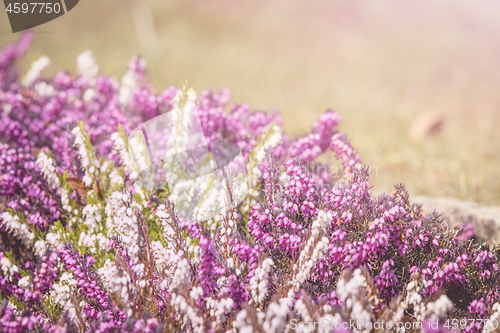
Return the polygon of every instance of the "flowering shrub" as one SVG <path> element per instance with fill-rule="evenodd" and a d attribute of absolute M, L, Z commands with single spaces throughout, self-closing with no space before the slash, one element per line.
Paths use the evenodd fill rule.
<path fill-rule="evenodd" d="M 41 57 L 20 79 L 15 64 L 28 47 L 32 36 L 28 33 L 0 52 L 0 221 L 1 233 L 0 256 L 1 332 L 43 331 L 50 332 L 277 332 L 296 330 L 306 332 L 396 331 L 400 332 L 433 331 L 497 332 L 500 315 L 500 275 L 498 271 L 500 249 L 474 243 L 457 230 L 447 228 L 436 215 L 427 215 L 411 202 L 403 186 L 398 184 L 393 193 L 375 198 L 370 195 L 370 174 L 345 135 L 338 131 L 340 116 L 329 110 L 320 117 L 309 134 L 294 140 L 282 133 L 280 115 L 250 110 L 250 106 L 232 104 L 228 90 L 202 92 L 198 98 L 192 90 L 170 87 L 159 93 L 147 82 L 145 60 L 133 58 L 121 82 L 100 72 L 89 50 L 76 58 L 77 76 L 63 71 L 48 81 L 39 77 L 50 61 Z M 240 148 L 247 175 L 245 185 L 228 172 L 219 191 L 208 189 L 196 208 L 196 218 L 188 219 L 177 213 L 179 195 L 164 177 L 164 187 L 147 189 L 136 182 L 145 162 L 141 146 L 126 135 L 143 122 L 168 112 L 185 109 L 189 105 L 198 113 L 207 142 L 232 142 Z M 322 154 L 332 154 L 341 161 L 342 173 L 334 176 L 316 159 Z M 235 199 L 242 187 L 249 193 L 246 198 Z M 207 217 L 208 210 L 218 212 Z"/>

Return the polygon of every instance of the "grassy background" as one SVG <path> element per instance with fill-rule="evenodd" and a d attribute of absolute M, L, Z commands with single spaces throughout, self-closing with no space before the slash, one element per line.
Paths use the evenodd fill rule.
<path fill-rule="evenodd" d="M 234 1 L 224 0 L 82 0 L 74 10 L 60 18 L 35 29 L 35 42 L 24 62 L 25 66 L 44 53 L 54 61 L 47 75 L 51 75 L 62 69 L 73 69 L 76 56 L 87 48 L 93 51 L 102 70 L 119 77 L 125 73 L 127 60 L 136 55 L 143 55 L 148 61 L 151 80 L 159 90 L 171 84 L 179 85 L 186 80 L 196 89 L 227 87 L 232 91 L 234 100 L 262 110 L 278 109 L 283 113 L 286 130 L 293 135 L 307 133 L 319 114 L 328 108 L 336 110 L 343 118 L 341 129 L 349 135 L 365 163 L 375 167 L 373 185 L 388 192 L 396 182 L 406 183 L 411 193 L 453 197 L 488 204 L 500 204 L 500 137 L 499 133 L 500 101 L 500 5 L 493 0 L 470 1 L 466 0 L 380 0 L 270 0 Z M 407 136 L 409 127 L 419 114 L 436 112 L 445 118 L 443 131 L 435 137 L 415 142 Z M 14 40 L 18 37 L 11 33 L 5 12 L 0 12 L 0 45 Z"/>

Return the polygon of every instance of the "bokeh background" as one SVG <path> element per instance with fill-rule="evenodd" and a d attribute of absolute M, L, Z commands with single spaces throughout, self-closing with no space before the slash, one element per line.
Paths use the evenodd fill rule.
<path fill-rule="evenodd" d="M 45 75 L 50 76 L 63 69 L 74 70 L 76 56 L 87 48 L 93 51 L 102 70 L 119 78 L 125 73 L 127 61 L 133 56 L 141 55 L 147 58 L 151 82 L 160 90 L 172 84 L 179 85 L 187 81 L 195 90 L 229 88 L 235 102 L 250 104 L 253 108 L 267 111 L 276 109 L 283 113 L 285 129 L 294 137 L 308 132 L 318 116 L 329 107 L 342 115 L 341 130 L 347 133 L 365 163 L 374 167 L 373 184 L 376 189 L 391 191 L 395 183 L 404 182 L 411 193 L 451 197 L 488 204 L 500 204 L 500 9 L 500 2 L 493 0 L 307 0 L 202 0 L 82 0 L 75 9 L 58 19 L 36 28 L 34 44 L 21 65 L 26 66 L 43 54 L 52 58 L 52 65 Z M 436 134 L 415 139 L 409 134 L 424 114 L 438 119 L 443 125 Z M 0 14 L 0 45 L 14 41 L 18 35 L 11 33 L 6 14 L 3 10 Z"/>

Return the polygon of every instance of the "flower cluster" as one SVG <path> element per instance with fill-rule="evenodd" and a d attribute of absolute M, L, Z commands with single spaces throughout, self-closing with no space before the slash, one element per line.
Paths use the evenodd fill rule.
<path fill-rule="evenodd" d="M 158 93 L 148 81 L 146 60 L 133 57 L 122 80 L 100 73 L 96 60 L 89 50 L 77 57 L 77 73 L 62 72 L 47 80 L 39 75 L 51 62 L 45 56 L 35 62 L 22 78 L 16 64 L 32 40 L 29 32 L 0 52 L 0 332 L 281 332 L 295 330 L 306 332 L 370 332 L 366 325 L 388 323 L 376 332 L 407 332 L 426 331 L 431 321 L 439 320 L 441 331 L 447 319 L 458 320 L 464 332 L 497 332 L 500 318 L 500 248 L 472 241 L 473 230 L 448 228 L 437 215 L 424 213 L 410 198 L 403 185 L 396 185 L 393 193 L 375 198 L 370 193 L 370 173 L 344 133 L 339 132 L 340 116 L 330 109 L 321 115 L 309 134 L 291 140 L 282 130 L 280 114 L 252 111 L 248 105 L 233 104 L 228 89 L 201 92 L 170 87 Z M 145 121 L 170 113 L 174 135 L 164 142 L 165 153 L 182 153 L 192 139 L 186 130 L 196 113 L 207 143 L 230 143 L 239 147 L 238 161 L 246 172 L 246 178 L 238 177 L 219 163 L 223 177 L 220 188 L 214 182 L 180 179 L 173 167 L 188 171 L 190 166 L 164 158 L 162 186 L 149 188 L 140 184 L 141 175 L 153 162 L 143 141 L 126 135 Z M 330 164 L 319 163 L 323 154 L 338 158 L 343 171 L 340 177 L 329 174 Z M 197 203 L 189 191 L 199 184 L 203 195 Z M 183 204 L 193 207 L 193 220 L 181 213 Z M 352 327 L 351 322 L 363 323 L 364 327 Z M 162 137 L 149 137 L 159 145 Z"/>

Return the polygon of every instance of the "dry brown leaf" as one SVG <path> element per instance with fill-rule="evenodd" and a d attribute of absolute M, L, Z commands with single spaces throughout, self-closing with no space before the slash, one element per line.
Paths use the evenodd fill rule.
<path fill-rule="evenodd" d="M 86 187 L 83 183 L 81 179 L 77 178 L 66 178 L 65 180 L 71 188 L 72 189 L 77 191 L 80 195 L 85 196 L 87 195 L 89 188 Z"/>

